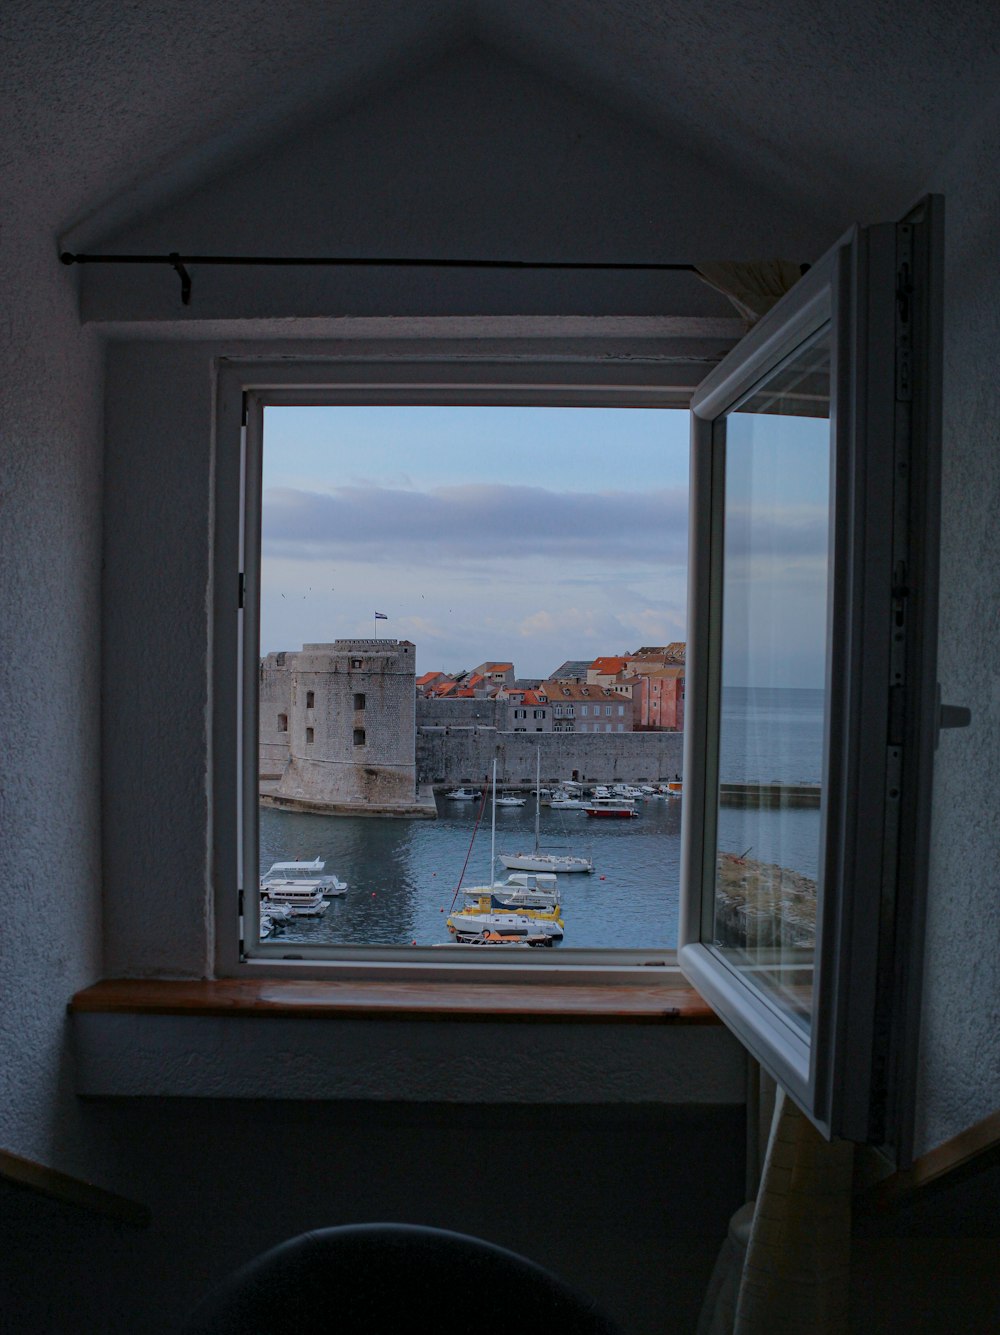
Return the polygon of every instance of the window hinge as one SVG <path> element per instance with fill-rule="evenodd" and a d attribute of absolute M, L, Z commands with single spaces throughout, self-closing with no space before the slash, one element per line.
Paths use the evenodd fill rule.
<path fill-rule="evenodd" d="M 238 579 L 238 609 L 243 609 L 245 596 L 245 572 L 239 572 Z"/>
<path fill-rule="evenodd" d="M 245 391 L 242 395 L 241 424 L 245 428 L 248 423 L 248 397 Z"/>
<path fill-rule="evenodd" d="M 244 911 L 244 891 L 242 888 L 238 890 L 238 915 L 242 918 Z"/>

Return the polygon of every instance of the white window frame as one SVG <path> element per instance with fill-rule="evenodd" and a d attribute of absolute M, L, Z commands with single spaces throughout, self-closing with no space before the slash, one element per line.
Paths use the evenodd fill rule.
<path fill-rule="evenodd" d="M 261 460 L 264 405 L 403 404 L 632 407 L 687 409 L 691 387 L 668 361 L 616 366 L 568 359 L 562 364 L 427 360 L 386 360 L 264 359 L 219 358 L 216 368 L 215 468 L 212 765 L 215 972 L 218 977 L 409 978 L 574 982 L 651 982 L 658 978 L 679 981 L 675 949 L 594 949 L 566 947 L 543 952 L 494 952 L 486 962 L 479 950 L 443 952 L 432 947 L 313 947 L 264 941 L 249 955 L 242 945 L 256 939 L 259 905 L 257 889 L 258 697 Z"/>
<path fill-rule="evenodd" d="M 931 773 L 940 715 L 935 680 L 940 413 L 942 205 L 931 196 L 900 223 L 852 229 L 705 379 L 692 399 L 691 540 L 679 963 L 688 978 L 825 1134 L 879 1145 L 900 1163 L 912 1153 L 923 919 L 929 841 Z M 712 944 L 712 909 L 715 881 L 726 418 L 767 376 L 828 323 L 831 329 L 832 553 L 827 645 L 827 705 L 811 1031 L 806 1036 Z"/>

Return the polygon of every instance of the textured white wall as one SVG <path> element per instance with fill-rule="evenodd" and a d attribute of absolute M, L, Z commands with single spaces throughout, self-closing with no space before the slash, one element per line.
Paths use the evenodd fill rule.
<path fill-rule="evenodd" d="M 851 218 L 821 219 L 781 202 L 754 182 L 722 175 L 684 145 L 484 50 L 471 47 L 425 74 L 267 152 L 101 245 L 107 251 L 269 255 L 336 255 L 690 262 L 705 257 L 814 259 Z M 84 272 L 84 313 L 90 319 L 201 319 L 217 317 L 521 314 L 732 315 L 729 303 L 691 274 L 515 274 L 503 271 L 226 269 L 193 266 L 194 300 L 188 312 L 180 306 L 178 279 L 166 268 L 89 269 Z"/>
<path fill-rule="evenodd" d="M 994 102 L 970 128 L 932 184 L 945 194 L 947 240 L 939 674 L 945 702 L 968 705 L 974 714 L 971 729 L 943 733 L 936 761 L 925 963 L 918 1147 L 929 1148 L 1000 1108 L 1000 818 L 997 814 L 1000 774 L 1000 382 L 996 367 L 1000 346 L 1000 201 L 996 165 L 1000 152 L 1000 104 Z"/>
<path fill-rule="evenodd" d="M 181 310 L 173 274 L 94 270 L 87 276 L 85 308 L 93 319 L 173 321 L 172 338 L 202 326 L 206 343 L 121 345 L 111 358 L 106 545 L 106 760 L 109 971 L 201 973 L 207 966 L 208 847 L 206 833 L 208 536 L 211 510 L 210 359 L 214 352 L 251 353 L 255 316 L 307 317 L 286 327 L 290 341 L 320 314 L 429 315 L 476 311 L 607 311 L 610 290 L 591 280 L 544 280 L 518 289 L 507 278 L 466 274 L 443 281 L 370 274 L 360 280 L 259 272 L 196 272 L 194 306 Z M 331 250 L 448 251 L 453 254 L 638 254 L 749 253 L 760 247 L 815 255 L 850 218 L 872 219 L 864 184 L 844 179 L 843 215 L 825 225 L 785 215 L 774 232 L 773 200 L 737 198 L 690 157 L 668 155 L 666 141 L 486 55 L 404 88 L 198 192 L 114 243 L 124 248 L 322 252 Z M 984 947 L 1000 926 L 994 796 L 998 790 L 996 671 L 997 470 L 994 463 L 1000 398 L 989 366 L 997 344 L 1000 277 L 995 256 L 997 205 L 992 179 L 997 129 L 986 112 L 926 185 L 949 197 L 941 669 L 947 699 L 974 708 L 974 730 L 943 737 L 935 785 L 919 1132 L 924 1147 L 944 1139 L 1000 1104 L 999 952 Z M 623 285 L 621 309 L 644 314 L 677 308 Z M 289 341 L 268 350 L 300 354 L 307 346 Z M 914 197 L 908 192 L 893 206 L 900 215 Z M 222 315 L 231 320 L 210 330 L 204 321 Z"/>
<path fill-rule="evenodd" d="M 65 1003 L 74 990 L 99 978 L 101 966 L 101 881 L 99 820 L 101 444 L 101 357 L 97 337 L 80 331 L 73 278 L 55 263 L 55 245 L 41 213 L 26 208 L 21 213 L 6 209 L 1 233 L 3 306 L 0 336 L 0 735 L 3 739 L 0 805 L 0 1148 L 48 1161 L 78 1162 L 80 1151 L 66 1041 Z"/>

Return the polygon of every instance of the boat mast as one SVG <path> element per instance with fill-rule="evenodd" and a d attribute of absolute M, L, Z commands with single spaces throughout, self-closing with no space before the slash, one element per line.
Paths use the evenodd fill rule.
<path fill-rule="evenodd" d="M 540 804 L 540 745 L 536 752 L 536 803 L 535 826 L 535 837 L 534 850 L 537 855 L 539 848 Z"/>
<path fill-rule="evenodd" d="M 491 832 L 491 854 L 489 876 L 489 882 L 491 890 L 495 882 L 495 832 L 496 828 L 495 821 L 496 793 L 496 760 L 494 756 L 492 767 L 492 809 Z"/>

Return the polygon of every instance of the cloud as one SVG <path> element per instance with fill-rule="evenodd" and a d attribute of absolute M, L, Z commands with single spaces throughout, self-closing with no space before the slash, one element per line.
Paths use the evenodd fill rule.
<path fill-rule="evenodd" d="M 414 562 L 437 566 L 446 560 L 489 563 L 500 557 L 624 563 L 650 561 L 681 565 L 687 558 L 687 494 L 682 489 L 622 490 L 597 493 L 562 492 L 525 485 L 482 484 L 440 487 L 424 491 L 396 489 L 367 484 L 341 487 L 328 492 L 273 488 L 264 494 L 262 542 L 266 556 L 291 556 L 309 560 L 351 556 L 371 562 Z"/>

